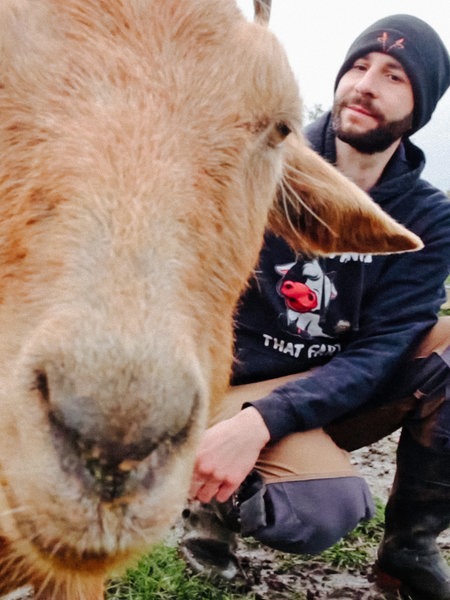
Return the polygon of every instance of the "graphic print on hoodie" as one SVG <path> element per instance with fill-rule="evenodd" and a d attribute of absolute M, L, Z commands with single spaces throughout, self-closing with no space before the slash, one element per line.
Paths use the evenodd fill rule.
<path fill-rule="evenodd" d="M 293 252 L 282 239 L 269 234 L 261 254 L 259 264 L 238 308 L 236 318 L 233 375 L 232 384 L 246 383 L 307 370 L 325 363 L 342 350 L 359 324 L 361 299 L 364 288 L 365 270 L 372 267 L 372 256 L 351 253 L 326 257 L 306 256 Z"/>
<path fill-rule="evenodd" d="M 281 328 L 304 339 L 310 339 L 314 337 L 332 337 L 323 331 L 322 326 L 330 303 L 338 294 L 333 282 L 334 272 L 324 272 L 317 258 L 312 260 L 276 265 L 275 270 L 281 277 L 276 290 L 284 299 L 287 311 L 279 316 Z"/>

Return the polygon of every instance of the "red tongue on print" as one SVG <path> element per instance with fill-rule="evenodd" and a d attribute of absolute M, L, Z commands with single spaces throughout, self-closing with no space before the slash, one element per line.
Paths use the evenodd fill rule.
<path fill-rule="evenodd" d="M 302 283 L 287 280 L 282 285 L 280 290 L 282 295 L 285 297 L 288 307 L 297 312 L 308 312 L 318 307 L 317 294 L 306 285 Z"/>

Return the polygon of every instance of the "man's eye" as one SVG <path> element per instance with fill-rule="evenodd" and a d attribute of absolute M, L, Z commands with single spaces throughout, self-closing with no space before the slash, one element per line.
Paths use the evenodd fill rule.
<path fill-rule="evenodd" d="M 405 81 L 405 78 L 401 76 L 394 74 L 390 73 L 392 74 L 389 74 L 389 78 L 394 82 L 398 82 L 401 83 Z"/>

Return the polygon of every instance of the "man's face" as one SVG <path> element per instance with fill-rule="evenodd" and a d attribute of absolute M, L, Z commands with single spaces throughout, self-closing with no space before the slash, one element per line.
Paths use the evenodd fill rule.
<path fill-rule="evenodd" d="M 394 58 L 386 54 L 374 52 L 356 60 L 352 67 L 341 78 L 336 90 L 333 111 L 333 124 L 337 137 L 362 153 L 369 154 L 383 151 L 409 131 L 412 125 L 414 102 L 412 86 L 401 64 Z"/>

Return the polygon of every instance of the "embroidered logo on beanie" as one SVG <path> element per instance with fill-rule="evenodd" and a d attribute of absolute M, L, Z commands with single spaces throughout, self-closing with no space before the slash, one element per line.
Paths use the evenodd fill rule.
<path fill-rule="evenodd" d="M 389 53 L 392 49 L 397 48 L 401 49 L 405 48 L 404 43 L 405 42 L 404 38 L 397 39 L 395 42 L 393 42 L 388 32 L 383 32 L 383 34 L 376 39 L 381 45 L 383 53 Z"/>

